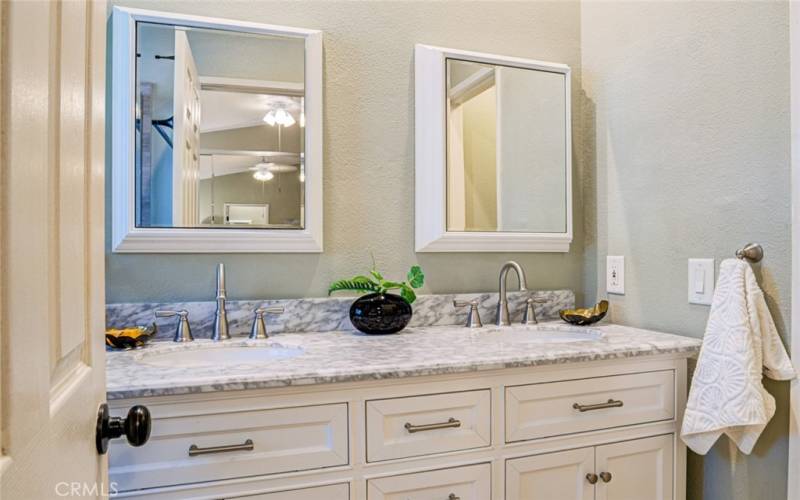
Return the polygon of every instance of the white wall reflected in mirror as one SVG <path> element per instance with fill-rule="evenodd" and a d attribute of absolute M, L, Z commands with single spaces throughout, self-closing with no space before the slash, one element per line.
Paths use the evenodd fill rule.
<path fill-rule="evenodd" d="M 497 231 L 557 233 L 566 231 L 565 109 L 564 74 L 452 59 L 447 59 L 447 231 Z"/>
<path fill-rule="evenodd" d="M 570 68 L 561 64 L 417 44 L 415 51 L 415 232 L 417 252 L 493 252 L 518 251 L 567 252 L 572 238 Z"/>

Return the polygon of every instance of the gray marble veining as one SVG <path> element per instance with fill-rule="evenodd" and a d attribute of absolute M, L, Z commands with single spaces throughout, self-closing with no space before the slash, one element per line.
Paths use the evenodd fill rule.
<path fill-rule="evenodd" d="M 310 333 L 282 333 L 260 342 L 238 339 L 217 343 L 202 339 L 190 344 L 155 342 L 140 350 L 109 352 L 107 356 L 107 386 L 109 399 L 116 399 L 264 388 L 397 378 L 612 359 L 684 352 L 688 357 L 698 351 L 702 342 L 698 339 L 615 325 L 604 325 L 589 329 L 602 334 L 601 340 L 566 343 L 541 340 L 536 337 L 553 330 L 575 332 L 576 328 L 560 323 L 547 323 L 534 327 L 515 326 L 505 332 L 491 326 L 475 330 L 451 326 L 413 327 L 394 335 L 370 336 L 350 331 Z M 274 358 L 267 362 L 219 366 L 181 367 L 148 364 L 148 357 L 164 352 L 198 349 L 214 349 L 254 344 L 301 348 L 304 354 L 290 359 Z"/>
<path fill-rule="evenodd" d="M 262 306 L 281 305 L 286 309 L 283 315 L 265 317 L 268 331 L 272 333 L 287 333 L 353 331 L 348 315 L 354 297 L 332 297 L 277 300 L 243 300 L 226 302 L 231 335 L 248 333 L 252 324 L 254 310 Z M 157 309 L 179 310 L 186 309 L 189 313 L 189 321 L 195 338 L 209 338 L 212 332 L 216 305 L 214 301 L 201 302 L 169 303 L 130 303 L 108 304 L 106 308 L 106 323 L 108 327 L 119 327 L 150 324 L 154 321 L 153 312 Z M 476 298 L 480 301 L 479 312 L 484 323 L 489 324 L 494 320 L 498 293 L 481 293 L 477 294 L 458 294 L 420 295 L 413 305 L 413 316 L 409 327 L 416 327 L 460 324 L 465 321 L 467 310 L 452 307 L 453 299 L 470 300 Z M 523 301 L 530 296 L 547 302 L 535 305 L 537 317 L 544 320 L 558 318 L 558 310 L 575 307 L 574 293 L 570 290 L 528 292 L 509 292 L 508 297 L 512 320 L 519 321 L 523 312 Z M 157 338 L 168 339 L 174 334 L 175 319 L 158 319 Z"/>

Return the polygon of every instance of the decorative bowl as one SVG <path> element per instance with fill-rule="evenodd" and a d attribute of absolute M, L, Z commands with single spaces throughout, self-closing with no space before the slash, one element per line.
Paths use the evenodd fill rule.
<path fill-rule="evenodd" d="M 105 334 L 106 346 L 117 349 L 131 349 L 144 346 L 151 336 L 155 334 L 156 330 L 156 326 L 154 322 L 151 326 L 140 326 L 125 328 L 107 328 Z"/>
<path fill-rule="evenodd" d="M 559 311 L 560 318 L 569 324 L 584 326 L 593 324 L 603 319 L 607 313 L 609 304 L 607 300 L 603 300 L 591 308 L 566 309 Z"/>

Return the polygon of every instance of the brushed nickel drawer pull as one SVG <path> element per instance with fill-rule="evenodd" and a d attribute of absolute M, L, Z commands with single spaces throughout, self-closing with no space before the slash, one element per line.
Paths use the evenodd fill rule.
<path fill-rule="evenodd" d="M 252 451 L 254 448 L 254 444 L 251 439 L 247 439 L 244 443 L 240 444 L 208 447 L 201 448 L 194 444 L 191 445 L 188 451 L 188 456 L 195 456 L 209 454 L 223 453 L 237 451 Z"/>
<path fill-rule="evenodd" d="M 573 408 L 581 412 L 610 408 L 621 407 L 623 406 L 623 401 L 620 400 L 608 399 L 608 401 L 604 403 L 586 405 L 582 405 L 578 403 L 573 403 Z"/>
<path fill-rule="evenodd" d="M 414 425 L 409 422 L 405 423 L 404 428 L 410 433 L 414 433 L 418 432 L 449 428 L 457 428 L 461 426 L 461 422 L 457 419 L 450 417 L 447 422 L 443 422 L 430 424 L 420 425 Z"/>
<path fill-rule="evenodd" d="M 453 493 L 450 493 L 448 497 L 448 500 L 461 500 L 461 498 Z"/>

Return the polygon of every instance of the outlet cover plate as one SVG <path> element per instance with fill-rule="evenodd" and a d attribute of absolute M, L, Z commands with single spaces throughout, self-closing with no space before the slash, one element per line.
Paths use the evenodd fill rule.
<path fill-rule="evenodd" d="M 715 260 L 712 258 L 690 258 L 688 261 L 688 302 L 692 304 L 707 305 L 711 305 L 713 297 L 715 285 Z"/>
<path fill-rule="evenodd" d="M 625 294 L 625 273 L 624 256 L 607 256 L 607 272 L 606 281 L 607 293 L 618 294 Z"/>

